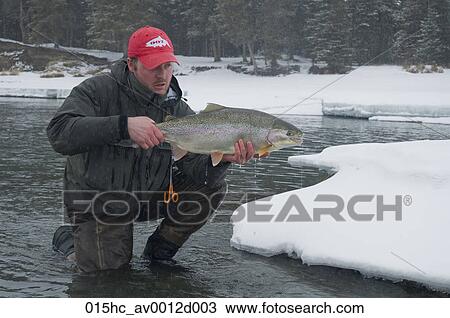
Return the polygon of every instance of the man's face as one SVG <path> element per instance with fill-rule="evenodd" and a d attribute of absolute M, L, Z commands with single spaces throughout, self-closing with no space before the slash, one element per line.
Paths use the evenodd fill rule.
<path fill-rule="evenodd" d="M 173 73 L 173 67 L 171 62 L 166 63 L 162 64 L 157 67 L 153 69 L 148 69 L 137 59 L 133 61 L 130 59 L 128 59 L 128 66 L 130 70 L 136 77 L 140 83 L 149 89 L 153 92 L 157 94 L 162 95 L 166 94 L 170 85 L 171 80 Z"/>

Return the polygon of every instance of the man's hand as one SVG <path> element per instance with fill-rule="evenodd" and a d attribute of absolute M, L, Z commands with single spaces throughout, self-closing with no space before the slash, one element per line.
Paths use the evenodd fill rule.
<path fill-rule="evenodd" d="M 252 143 L 251 142 L 247 142 L 246 146 L 244 142 L 241 138 L 234 146 L 236 152 L 232 155 L 227 154 L 223 156 L 223 161 L 231 162 L 240 164 L 244 164 L 252 158 L 257 158 L 259 154 L 255 154 L 255 151 Z"/>
<path fill-rule="evenodd" d="M 154 121 L 148 117 L 142 116 L 138 117 L 128 117 L 128 132 L 131 140 L 144 149 L 148 149 L 157 145 L 164 141 L 164 137 L 163 134 L 158 127 L 157 128 Z"/>

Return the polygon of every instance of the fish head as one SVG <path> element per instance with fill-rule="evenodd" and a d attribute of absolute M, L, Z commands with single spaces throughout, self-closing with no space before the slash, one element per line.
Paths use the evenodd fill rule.
<path fill-rule="evenodd" d="M 300 129 L 293 125 L 287 122 L 277 118 L 275 119 L 271 128 L 268 133 L 267 140 L 273 147 L 279 149 L 299 145 L 301 145 L 303 141 L 303 133 Z"/>

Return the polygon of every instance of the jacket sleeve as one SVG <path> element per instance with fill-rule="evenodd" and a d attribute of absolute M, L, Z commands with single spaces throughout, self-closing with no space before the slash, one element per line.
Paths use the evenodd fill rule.
<path fill-rule="evenodd" d="M 214 167 L 212 163 L 210 155 L 205 155 L 188 153 L 187 155 L 175 163 L 178 168 L 186 175 L 192 178 L 197 185 L 205 185 L 211 188 L 213 188 L 222 183 L 225 178 L 227 170 L 231 163 L 223 162 Z M 183 101 L 181 101 L 179 111 L 176 117 L 178 117 L 194 114 L 196 113 Z"/>
<path fill-rule="evenodd" d="M 103 117 L 99 117 L 100 107 L 98 99 L 95 95 L 95 84 L 93 80 L 87 80 L 74 88 L 63 104 L 51 120 L 47 128 L 47 133 L 50 143 L 54 150 L 64 155 L 72 155 L 82 153 L 88 151 L 90 147 L 97 146 L 101 146 L 106 144 L 120 142 L 121 136 L 119 127 L 121 119 L 119 115 L 115 116 Z"/>

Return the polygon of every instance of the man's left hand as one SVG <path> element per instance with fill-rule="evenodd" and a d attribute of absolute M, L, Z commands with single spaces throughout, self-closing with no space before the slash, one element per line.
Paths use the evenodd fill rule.
<path fill-rule="evenodd" d="M 222 159 L 222 161 L 230 162 L 240 164 L 244 164 L 257 155 L 255 155 L 255 151 L 253 145 L 250 141 L 245 144 L 243 140 L 241 138 L 239 141 L 235 143 L 234 147 L 235 149 L 235 153 L 231 155 L 229 154 L 225 154 Z"/>

